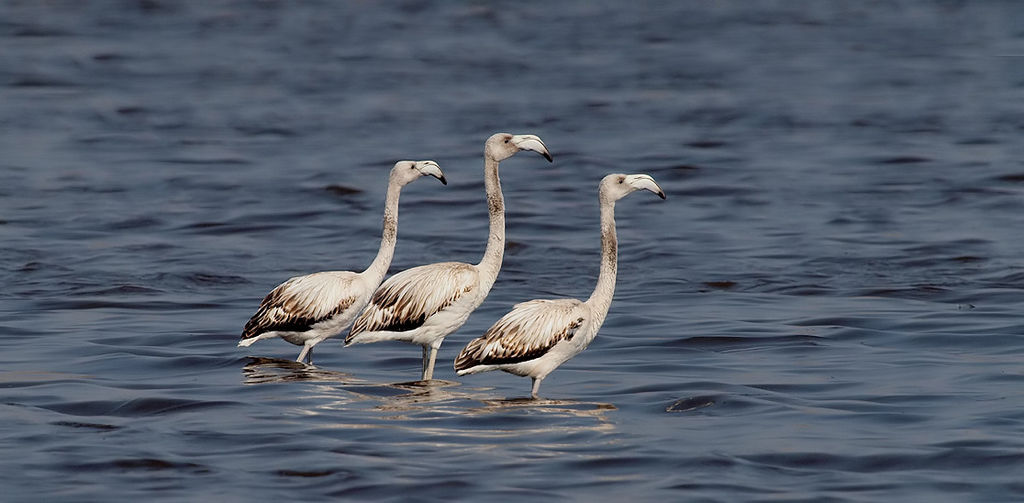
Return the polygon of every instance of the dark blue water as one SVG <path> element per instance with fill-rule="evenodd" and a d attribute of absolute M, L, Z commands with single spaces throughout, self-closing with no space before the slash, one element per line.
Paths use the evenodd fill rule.
<path fill-rule="evenodd" d="M 1024 501 L 1024 147 L 1024 9 L 1016 2 L 467 2 L 25 2 L 0 2 L 0 478 L 6 501 L 172 501 L 514 499 L 545 501 Z M 496 131 L 539 134 L 556 157 L 552 166 L 528 152 L 502 163 L 510 242 L 501 274 L 487 302 L 441 348 L 435 384 L 417 387 L 420 349 L 394 343 L 345 348 L 335 339 L 318 346 L 315 369 L 292 364 L 298 348 L 276 340 L 236 349 L 240 329 L 266 292 L 289 276 L 330 269 L 363 269 L 376 251 L 387 169 L 398 159 L 436 159 L 452 184 L 417 182 L 404 191 L 394 271 L 440 260 L 478 261 L 488 232 L 482 185 L 482 142 Z M 545 380 L 540 402 L 527 401 L 529 380 L 499 373 L 457 378 L 450 365 L 458 350 L 517 302 L 540 297 L 590 295 L 598 265 L 597 181 L 609 172 L 644 172 L 659 180 L 669 200 L 635 195 L 619 203 L 620 278 L 609 318 L 593 346 Z"/>

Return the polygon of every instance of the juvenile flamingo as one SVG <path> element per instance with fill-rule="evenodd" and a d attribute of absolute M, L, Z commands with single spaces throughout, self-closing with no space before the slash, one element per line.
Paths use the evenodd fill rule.
<path fill-rule="evenodd" d="M 305 358 L 312 364 L 312 348 L 321 341 L 340 334 L 365 306 L 385 275 L 393 257 L 396 240 L 399 196 L 403 187 L 422 176 L 429 175 L 437 178 L 447 186 L 447 182 L 436 161 L 398 161 L 391 170 L 386 195 L 381 244 L 376 257 L 367 269 L 360 273 L 348 271 L 326 271 L 291 278 L 275 288 L 263 299 L 257 311 L 245 325 L 238 346 L 248 346 L 262 339 L 279 337 L 290 343 L 303 346 L 296 360 L 302 362 Z"/>
<path fill-rule="evenodd" d="M 541 381 L 551 372 L 563 363 L 583 351 L 596 336 L 607 315 L 614 293 L 617 270 L 617 240 L 614 216 L 615 201 L 637 190 L 649 190 L 664 199 L 665 194 L 651 176 L 643 174 L 611 174 L 603 178 L 599 186 L 599 193 L 602 253 L 599 277 L 595 290 L 586 302 L 574 299 L 532 300 L 515 305 L 512 311 L 503 316 L 480 337 L 471 341 L 459 354 L 454 365 L 459 376 L 497 370 L 532 378 L 532 397 L 537 398 Z"/>
<path fill-rule="evenodd" d="M 393 340 L 422 346 L 423 352 L 421 380 L 432 379 L 437 351 L 445 337 L 463 325 L 471 314 L 485 299 L 497 277 L 502 261 L 505 244 L 504 203 L 498 171 L 499 163 L 522 150 L 531 150 L 539 153 L 551 163 L 552 159 L 542 140 L 536 136 L 499 133 L 490 137 L 485 144 L 485 188 L 489 210 L 489 237 L 481 263 L 444 262 L 415 267 L 391 276 L 374 294 L 369 304 L 355 321 L 345 341 L 346 345 Z"/>

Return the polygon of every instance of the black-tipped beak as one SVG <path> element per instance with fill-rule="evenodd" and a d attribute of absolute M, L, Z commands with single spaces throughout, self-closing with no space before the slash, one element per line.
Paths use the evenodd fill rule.
<path fill-rule="evenodd" d="M 439 175 L 441 176 L 437 176 L 438 179 L 443 185 L 447 185 L 447 181 L 444 175 Z M 662 196 L 663 198 L 665 197 L 663 196 Z"/>
<path fill-rule="evenodd" d="M 666 196 L 664 192 L 662 191 L 660 191 L 656 193 L 661 199 L 665 200 L 666 198 Z"/>
<path fill-rule="evenodd" d="M 542 140 L 538 137 L 533 135 L 513 135 L 510 141 L 520 150 L 530 150 L 538 153 L 548 160 L 549 162 L 553 162 L 553 160 Z"/>

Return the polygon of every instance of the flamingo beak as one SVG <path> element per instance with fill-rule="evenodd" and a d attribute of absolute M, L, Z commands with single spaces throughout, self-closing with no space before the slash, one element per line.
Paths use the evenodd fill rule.
<path fill-rule="evenodd" d="M 534 151 L 540 154 L 550 162 L 554 162 L 547 148 L 541 139 L 534 135 L 514 135 L 511 140 L 514 145 L 521 150 L 529 150 Z"/>
<path fill-rule="evenodd" d="M 438 179 L 442 184 L 447 185 L 446 178 L 436 162 L 432 161 L 422 161 L 416 165 L 418 169 L 422 174 L 432 176 Z"/>

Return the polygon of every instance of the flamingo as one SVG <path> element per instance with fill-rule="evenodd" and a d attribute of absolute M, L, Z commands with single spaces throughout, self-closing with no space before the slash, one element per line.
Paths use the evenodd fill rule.
<path fill-rule="evenodd" d="M 312 365 L 312 349 L 318 343 L 342 332 L 370 300 L 371 295 L 380 284 L 392 260 L 396 241 L 399 195 L 403 187 L 422 176 L 430 175 L 448 184 L 436 161 L 398 161 L 391 170 L 386 195 L 381 244 L 375 259 L 365 271 L 358 273 L 347 271 L 325 271 L 291 278 L 273 289 L 262 301 L 257 311 L 245 325 L 238 346 L 247 347 L 260 340 L 279 337 L 290 343 L 303 346 L 296 360 L 300 362 L 307 359 Z"/>
<path fill-rule="evenodd" d="M 542 140 L 537 136 L 496 133 L 485 142 L 485 188 L 489 211 L 489 236 L 483 257 L 479 263 L 445 262 L 415 267 L 393 275 L 378 288 L 369 303 L 353 324 L 345 341 L 345 345 L 394 340 L 422 346 L 423 355 L 421 381 L 432 380 L 437 351 L 445 337 L 463 325 L 471 314 L 485 299 L 497 277 L 502 262 L 505 243 L 504 204 L 498 169 L 500 162 L 523 150 L 535 151 L 551 162 L 552 158 Z"/>
<path fill-rule="evenodd" d="M 469 342 L 455 360 L 454 367 L 459 376 L 497 370 L 532 378 L 531 396 L 537 399 L 541 381 L 551 372 L 563 363 L 583 351 L 595 338 L 607 315 L 614 292 L 617 270 L 617 240 L 614 216 L 614 207 L 616 201 L 637 190 L 649 190 L 664 199 L 665 195 L 653 178 L 644 174 L 611 174 L 603 178 L 599 186 L 599 193 L 602 253 L 599 276 L 595 289 L 588 300 L 568 299 L 550 299 L 532 300 L 518 304 L 489 328 L 484 335 Z"/>

